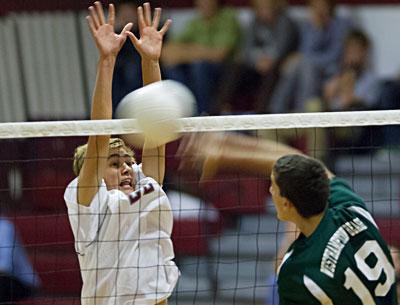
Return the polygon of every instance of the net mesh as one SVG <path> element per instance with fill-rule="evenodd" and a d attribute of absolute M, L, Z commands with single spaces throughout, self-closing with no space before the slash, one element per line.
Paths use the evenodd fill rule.
<path fill-rule="evenodd" d="M 16 296 L 25 293 L 27 287 L 34 287 L 36 293 L 20 304 L 81 304 L 80 297 L 82 282 L 73 236 L 63 196 L 66 186 L 74 177 L 72 170 L 73 152 L 77 146 L 85 143 L 89 134 L 122 134 L 138 132 L 134 120 L 15 123 L 0 124 L 0 178 L 0 266 L 2 295 Z M 269 181 L 257 176 L 244 174 L 221 174 L 209 181 L 199 184 L 199 173 L 194 171 L 178 171 L 180 160 L 176 153 L 179 145 L 178 141 L 167 144 L 166 169 L 167 177 L 164 186 L 171 203 L 174 219 L 172 237 L 176 260 L 182 274 L 167 304 L 275 304 L 276 294 L 274 270 L 277 256 L 284 235 L 288 230 L 285 224 L 276 219 L 275 210 L 268 191 Z M 400 242 L 399 218 L 400 150 L 391 134 L 397 134 L 400 117 L 400 111 L 272 115 L 191 118 L 182 120 L 182 132 L 217 131 L 241 132 L 253 137 L 287 143 L 324 161 L 333 172 L 346 180 L 365 201 L 388 244 L 398 246 Z M 135 150 L 139 160 L 141 150 Z M 2 300 L 0 304 L 10 303 Z"/>

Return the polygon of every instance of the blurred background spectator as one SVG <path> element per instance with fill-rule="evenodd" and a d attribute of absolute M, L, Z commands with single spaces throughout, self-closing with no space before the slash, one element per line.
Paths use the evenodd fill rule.
<path fill-rule="evenodd" d="M 381 88 L 381 83 L 371 67 L 369 56 L 371 49 L 371 43 L 367 34 L 360 30 L 355 29 L 350 31 L 346 37 L 343 51 L 341 55 L 341 63 L 338 72 L 326 81 L 323 88 L 322 105 L 317 105 L 320 101 L 316 99 L 312 107 L 314 111 L 346 111 L 369 110 L 376 109 Z M 380 133 L 382 132 L 380 128 L 353 127 L 353 128 L 344 128 L 338 129 L 335 133 L 330 136 L 330 142 L 337 145 L 362 147 L 371 146 L 371 138 L 370 133 L 374 132 L 374 144 L 380 145 L 381 138 Z M 363 150 L 364 154 L 370 150 Z"/>
<path fill-rule="evenodd" d="M 188 22 L 177 37 L 165 45 L 163 52 L 162 62 L 165 66 L 165 77 L 179 81 L 187 85 L 193 92 L 197 100 L 198 114 L 208 114 L 214 106 L 212 103 L 212 98 L 218 86 L 218 82 L 223 71 L 226 63 L 233 58 L 239 46 L 241 34 L 240 26 L 234 10 L 221 6 L 220 0 L 195 0 L 195 6 L 198 16 Z"/>
<path fill-rule="evenodd" d="M 371 110 L 377 107 L 378 98 L 380 89 L 380 83 L 377 76 L 371 68 L 369 60 L 369 56 L 371 45 L 370 39 L 362 30 L 352 30 L 347 36 L 345 42 L 341 65 L 339 71 L 324 84 L 323 96 L 328 110 L 338 111 L 353 110 Z"/>
<path fill-rule="evenodd" d="M 0 299 L 0 303 L 14 302 L 32 295 L 38 287 L 40 282 L 33 269 L 24 248 L 20 242 L 18 235 L 12 222 L 0 216 Z"/>
<path fill-rule="evenodd" d="M 336 73 L 339 67 L 340 57 L 342 53 L 344 40 L 351 27 L 350 21 L 336 15 L 336 5 L 334 0 L 308 0 L 308 20 L 303 23 L 301 27 L 301 35 L 300 52 L 291 56 L 286 61 L 282 70 L 281 78 L 273 95 L 271 109 L 272 113 L 299 112 L 305 112 L 306 102 L 321 95 L 322 82 Z"/>
<path fill-rule="evenodd" d="M 237 63 L 230 66 L 221 85 L 219 98 L 220 108 L 220 112 L 225 113 L 240 111 L 247 111 L 259 113 L 269 112 L 269 99 L 279 75 L 279 71 L 282 63 L 290 53 L 296 50 L 298 42 L 298 33 L 296 24 L 288 15 L 286 11 L 287 5 L 286 0 L 251 0 L 251 7 L 253 17 L 244 37 L 243 54 Z"/>

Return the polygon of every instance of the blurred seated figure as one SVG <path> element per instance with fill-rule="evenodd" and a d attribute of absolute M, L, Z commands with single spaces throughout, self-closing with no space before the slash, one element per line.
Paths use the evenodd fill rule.
<path fill-rule="evenodd" d="M 346 38 L 339 71 L 325 83 L 323 93 L 323 99 L 325 103 L 325 108 L 330 111 L 348 111 L 371 110 L 376 108 L 379 97 L 381 84 L 377 76 L 371 68 L 369 58 L 371 46 L 370 40 L 364 32 L 359 30 L 351 30 Z M 379 128 L 351 127 L 353 128 L 339 128 L 331 138 L 337 145 L 349 146 L 368 147 L 376 145 L 380 145 L 381 137 Z M 367 153 L 370 149 L 358 150 Z"/>
<path fill-rule="evenodd" d="M 188 22 L 183 31 L 176 39 L 166 44 L 162 56 L 162 62 L 165 68 L 165 77 L 179 81 L 187 85 L 193 92 L 197 100 L 198 114 L 205 114 L 210 113 L 212 106 L 212 98 L 215 92 L 220 76 L 223 71 L 225 62 L 229 60 L 233 57 L 238 45 L 240 38 L 240 26 L 234 11 L 220 6 L 219 0 L 196 0 L 195 5 L 199 15 L 195 18 Z"/>
<path fill-rule="evenodd" d="M 114 112 L 119 103 L 126 95 L 132 91 L 142 87 L 141 66 L 141 59 L 139 54 L 133 45 L 130 39 L 127 39 L 118 55 L 114 70 L 114 75 L 112 87 L 112 92 L 113 112 Z M 115 23 L 116 33 L 119 33 L 127 23 L 132 22 L 133 24 L 132 32 L 138 37 L 137 8 L 140 4 L 139 0 L 119 0 L 115 2 L 116 7 L 116 18 Z"/>
<path fill-rule="evenodd" d="M 338 71 L 345 38 L 351 28 L 351 24 L 349 20 L 336 16 L 335 11 L 335 4 L 334 0 L 308 0 L 309 19 L 301 27 L 300 52 L 289 57 L 284 64 L 282 70 L 281 77 L 273 94 L 271 102 L 271 111 L 274 113 L 297 112 L 302 112 L 306 111 L 306 102 L 315 98 L 321 95 L 322 83 Z"/>
<path fill-rule="evenodd" d="M 237 64 L 233 65 L 227 72 L 222 85 L 223 89 L 219 98 L 221 112 L 231 112 L 239 109 L 239 111 L 248 111 L 260 113 L 269 112 L 269 99 L 277 80 L 282 62 L 285 60 L 290 53 L 296 50 L 298 43 L 298 35 L 297 26 L 286 13 L 286 0 L 252 0 L 252 9 L 254 13 L 254 18 L 251 23 L 246 34 L 244 51 L 242 57 Z M 232 105 L 240 101 L 241 106 Z M 250 96 L 253 100 L 248 100 Z"/>
<path fill-rule="evenodd" d="M 347 36 L 342 57 L 341 69 L 324 84 L 323 96 L 328 110 L 338 111 L 355 110 L 363 110 L 375 108 L 378 100 L 380 88 L 379 80 L 375 73 L 371 69 L 369 63 L 369 56 L 371 44 L 369 39 L 365 33 L 359 30 L 353 30 Z"/>
<path fill-rule="evenodd" d="M 39 285 L 39 280 L 31 265 L 24 249 L 20 242 L 14 226 L 10 221 L 0 216 L 0 297 L 0 304 L 8 302 L 12 302 L 31 296 Z"/>

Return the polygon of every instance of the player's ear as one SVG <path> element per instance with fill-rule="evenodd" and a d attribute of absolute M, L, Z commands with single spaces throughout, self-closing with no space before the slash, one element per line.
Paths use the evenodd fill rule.
<path fill-rule="evenodd" d="M 283 197 L 284 201 L 283 199 L 283 208 L 287 211 L 291 211 L 289 210 L 295 209 L 295 207 L 291 201 L 285 197 Z"/>

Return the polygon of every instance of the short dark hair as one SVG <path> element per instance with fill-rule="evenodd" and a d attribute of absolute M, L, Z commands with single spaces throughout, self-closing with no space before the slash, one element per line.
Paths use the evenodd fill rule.
<path fill-rule="evenodd" d="M 300 155 L 286 155 L 277 160 L 274 166 L 273 170 L 275 181 L 280 190 L 280 195 L 288 199 L 293 204 L 300 215 L 305 218 L 320 214 L 326 209 L 328 203 L 329 191 L 329 179 L 324 165 L 318 160 L 308 157 Z"/>
<path fill-rule="evenodd" d="M 359 29 L 353 29 L 347 34 L 346 39 L 346 43 L 348 43 L 350 41 L 355 41 L 363 47 L 367 49 L 370 48 L 371 44 L 371 42 L 369 38 L 365 32 Z"/>

